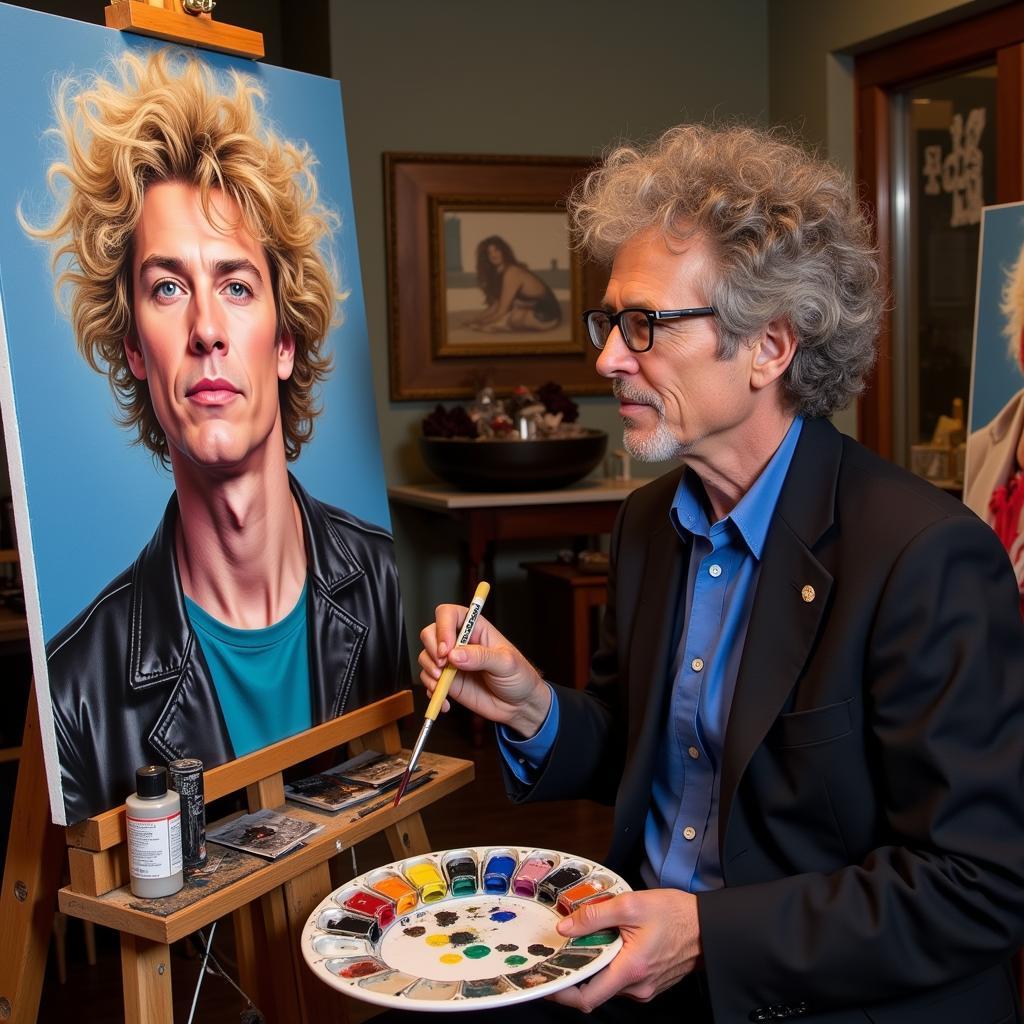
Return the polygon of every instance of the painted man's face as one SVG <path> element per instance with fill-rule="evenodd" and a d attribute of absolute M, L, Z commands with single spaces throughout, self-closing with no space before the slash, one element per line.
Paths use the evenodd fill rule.
<path fill-rule="evenodd" d="M 278 444 L 282 445 L 278 385 L 292 374 L 295 344 L 288 334 L 279 335 L 269 264 L 263 248 L 242 226 L 237 204 L 221 192 L 211 194 L 211 223 L 203 212 L 198 190 L 178 182 L 152 184 L 146 191 L 141 216 L 134 235 L 132 270 L 134 326 L 125 343 L 129 365 L 136 378 L 147 381 L 155 414 L 166 435 L 173 467 L 185 460 L 199 467 L 227 470 L 243 468 Z"/>

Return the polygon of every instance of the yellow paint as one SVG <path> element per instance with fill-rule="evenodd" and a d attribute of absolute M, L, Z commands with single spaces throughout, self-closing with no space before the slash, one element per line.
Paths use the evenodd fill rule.
<path fill-rule="evenodd" d="M 443 878 L 436 867 L 430 862 L 420 862 L 408 865 L 404 869 L 406 875 L 419 891 L 421 900 L 425 903 L 431 903 L 443 898 L 447 892 L 447 888 Z"/>
<path fill-rule="evenodd" d="M 425 940 L 427 944 L 434 947 L 446 946 L 449 942 L 448 935 L 437 933 L 427 936 Z"/>
<path fill-rule="evenodd" d="M 463 959 L 461 955 L 454 953 L 448 953 L 441 955 L 440 960 L 442 963 L 449 964 L 455 964 L 459 962 Z"/>

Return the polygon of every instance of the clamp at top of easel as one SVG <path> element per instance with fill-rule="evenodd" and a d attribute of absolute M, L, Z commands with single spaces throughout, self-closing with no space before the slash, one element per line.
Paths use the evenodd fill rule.
<path fill-rule="evenodd" d="M 114 0 L 103 10 L 107 27 L 133 32 L 165 40 L 255 59 L 262 58 L 265 52 L 262 33 L 214 21 L 211 14 L 217 0 Z"/>

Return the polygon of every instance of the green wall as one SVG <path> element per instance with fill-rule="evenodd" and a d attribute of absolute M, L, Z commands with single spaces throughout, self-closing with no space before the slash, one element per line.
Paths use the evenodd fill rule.
<path fill-rule="evenodd" d="M 993 2 L 962 3 L 949 0 L 847 0 L 822 3 L 818 0 L 770 0 L 768 7 L 768 42 L 770 121 L 793 127 L 805 140 L 852 173 L 854 169 L 854 105 L 853 54 L 1001 5 Z M 856 410 L 852 407 L 834 416 L 834 421 L 840 429 L 857 436 Z"/>
<path fill-rule="evenodd" d="M 415 446 L 420 421 L 434 403 L 391 403 L 388 396 L 387 315 L 382 163 L 384 151 L 411 151 L 595 155 L 619 139 L 648 137 L 675 123 L 710 117 L 766 120 L 768 111 L 767 0 L 721 0 L 716 4 L 646 0 L 629 8 L 609 0 L 555 3 L 526 0 L 510 8 L 476 0 L 383 0 L 375 4 L 331 4 L 332 73 L 341 81 L 386 473 L 392 483 L 429 480 Z M 460 594 L 454 539 L 434 517 L 398 510 L 395 525 L 411 646 L 418 651 L 416 634 L 438 601 L 469 598 Z M 522 574 L 517 563 L 539 551 L 508 547 L 497 568 L 501 621 L 518 641 L 530 627 Z M 621 441 L 619 417 L 611 399 L 580 399 L 582 423 L 608 431 L 612 441 Z"/>

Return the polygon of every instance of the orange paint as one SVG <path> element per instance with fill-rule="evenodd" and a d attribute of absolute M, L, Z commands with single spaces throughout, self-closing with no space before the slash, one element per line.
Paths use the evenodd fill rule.
<path fill-rule="evenodd" d="M 418 900 L 415 890 L 401 877 L 391 874 L 387 874 L 374 879 L 370 884 L 370 888 L 396 903 L 396 914 L 401 917 L 416 907 Z"/>
<path fill-rule="evenodd" d="M 584 880 L 560 893 L 557 903 L 557 910 L 564 915 L 569 915 L 583 902 L 595 903 L 610 899 L 612 894 L 605 891 L 608 887 L 601 878 Z"/>

